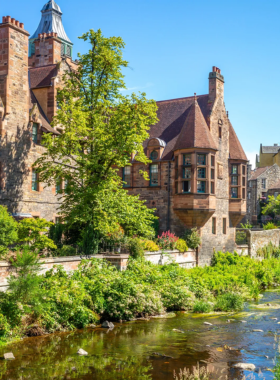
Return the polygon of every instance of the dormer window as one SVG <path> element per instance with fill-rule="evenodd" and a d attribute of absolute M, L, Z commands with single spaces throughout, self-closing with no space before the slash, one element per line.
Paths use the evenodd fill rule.
<path fill-rule="evenodd" d="M 155 151 L 152 151 L 150 156 L 151 160 L 156 160 L 158 157 L 158 152 L 154 150 Z"/>

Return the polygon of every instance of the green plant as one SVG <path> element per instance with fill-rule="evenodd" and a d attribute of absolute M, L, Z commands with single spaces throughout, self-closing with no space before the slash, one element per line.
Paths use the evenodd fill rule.
<path fill-rule="evenodd" d="M 196 313 L 209 313 L 213 309 L 212 305 L 208 302 L 201 300 L 197 300 L 194 304 L 193 308 L 193 312 Z"/>
<path fill-rule="evenodd" d="M 158 243 L 159 247 L 163 249 L 167 249 L 174 250 L 177 242 L 179 238 L 173 233 L 169 232 L 171 231 L 167 231 L 158 236 Z"/>
<path fill-rule="evenodd" d="M 19 243 L 23 243 L 29 245 L 31 250 L 40 252 L 45 249 L 55 249 L 57 248 L 52 239 L 50 239 L 47 235 L 49 228 L 54 224 L 42 218 L 27 218 L 22 220 L 18 224 L 18 237 Z"/>
<path fill-rule="evenodd" d="M 77 254 L 77 249 L 69 245 L 64 245 L 60 248 L 59 248 L 53 252 L 53 256 L 61 257 L 70 256 L 76 256 Z"/>
<path fill-rule="evenodd" d="M 280 248 L 272 244 L 274 243 L 270 242 L 269 244 L 262 247 L 257 250 L 257 253 L 258 257 L 262 257 L 263 258 L 268 259 L 273 257 L 278 258 L 280 257 Z"/>
<path fill-rule="evenodd" d="M 239 294 L 228 292 L 229 293 L 222 294 L 217 297 L 216 302 L 214 309 L 220 311 L 225 311 L 225 312 L 233 310 L 236 311 L 241 310 L 243 307 L 243 300 L 241 295 Z"/>
<path fill-rule="evenodd" d="M 9 332 L 11 327 L 10 326 L 8 322 L 6 317 L 2 314 L 0 312 L 0 338 L 6 337 L 7 336 Z"/>
<path fill-rule="evenodd" d="M 93 226 L 89 224 L 84 230 L 82 233 L 82 239 L 80 243 L 79 244 L 81 250 L 83 254 L 87 256 L 98 253 L 98 248 L 100 239 L 99 234 L 98 232 L 94 230 Z"/>
<path fill-rule="evenodd" d="M 250 223 L 247 219 L 247 222 L 245 224 L 241 223 L 240 224 L 241 228 L 248 229 L 250 229 L 254 226 L 251 224 Z"/>
<path fill-rule="evenodd" d="M 165 283 L 164 285 L 160 286 L 159 290 L 163 304 L 166 309 L 171 311 L 178 310 L 178 311 L 183 310 L 191 310 L 193 306 L 195 298 L 192 292 L 187 287 L 180 283 L 171 284 Z"/>
<path fill-rule="evenodd" d="M 129 250 L 131 257 L 135 258 L 139 258 L 144 257 L 144 246 L 143 241 L 139 238 L 135 237 L 130 239 L 128 244 Z"/>
<path fill-rule="evenodd" d="M 235 240 L 237 245 L 247 244 L 247 235 L 245 231 L 240 230 L 236 230 L 236 235 Z"/>
<path fill-rule="evenodd" d="M 0 205 L 0 256 L 8 252 L 8 246 L 15 243 L 16 242 L 18 238 L 18 234 L 17 232 L 18 228 L 18 224 L 8 212 L 6 207 Z"/>
<path fill-rule="evenodd" d="M 263 226 L 263 229 L 266 230 L 277 229 L 277 226 L 273 223 L 272 222 L 268 222 L 267 224 Z"/>
<path fill-rule="evenodd" d="M 64 225 L 61 223 L 55 223 L 57 224 L 52 224 L 49 229 L 49 237 L 54 243 L 57 247 L 57 248 L 61 248 L 63 244 L 62 241 L 63 234 L 64 230 Z"/>
<path fill-rule="evenodd" d="M 184 233 L 182 237 L 186 242 L 188 247 L 194 249 L 198 248 L 200 246 L 201 242 L 201 238 L 197 229 L 198 228 L 193 228 L 191 229 L 187 229 Z"/>
<path fill-rule="evenodd" d="M 181 252 L 186 252 L 188 251 L 188 247 L 185 240 L 181 239 L 178 239 L 175 245 L 175 248 L 179 250 Z"/>
<path fill-rule="evenodd" d="M 151 252 L 155 252 L 159 250 L 159 247 L 154 241 L 150 240 L 145 240 L 143 243 L 144 247 L 144 250 L 147 251 Z"/>
<path fill-rule="evenodd" d="M 198 362 L 197 367 L 193 367 L 192 373 L 189 369 L 185 368 L 183 369 L 185 370 L 180 369 L 178 375 L 177 375 L 174 370 L 174 379 L 177 380 L 209 380 L 212 373 L 212 376 L 215 372 L 216 371 L 211 371 L 206 367 L 200 367 Z"/>

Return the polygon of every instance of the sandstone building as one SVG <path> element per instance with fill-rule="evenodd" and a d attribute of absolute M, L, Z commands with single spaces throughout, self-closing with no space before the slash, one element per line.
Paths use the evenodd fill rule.
<path fill-rule="evenodd" d="M 145 150 L 152 163 L 147 166 L 132 160 L 132 166 L 125 167 L 122 174 L 125 186 L 130 194 L 140 194 L 141 198 L 146 200 L 149 207 L 156 208 L 159 218 L 161 231 L 170 230 L 179 234 L 187 227 L 198 227 L 202 237 L 202 244 L 199 257 L 200 263 L 208 263 L 213 250 L 234 250 L 235 227 L 246 214 L 246 189 L 247 159 L 228 117 L 224 103 L 224 78 L 217 66 L 209 73 L 209 94 L 157 102 L 159 122 L 150 128 L 150 139 L 144 143 Z M 20 217 L 28 216 L 41 217 L 55 221 L 59 204 L 56 194 L 56 188 L 46 187 L 39 182 L 36 170 L 32 169 L 32 165 L 45 149 L 40 144 L 43 133 L 50 133 L 55 136 L 61 132 L 58 127 L 53 128 L 50 124 L 57 110 L 56 96 L 57 90 L 62 84 L 62 74 L 77 64 L 72 59 L 72 44 L 63 27 L 60 8 L 53 0 L 49 0 L 42 9 L 42 17 L 36 32 L 30 37 L 23 24 L 9 16 L 3 18 L 0 28 L 0 134 L 1 138 L 0 159 L 0 203 L 6 205 L 13 214 Z M 146 181 L 139 173 L 139 170 L 149 170 L 150 180 Z M 58 187 L 63 188 L 64 184 L 60 183 Z"/>

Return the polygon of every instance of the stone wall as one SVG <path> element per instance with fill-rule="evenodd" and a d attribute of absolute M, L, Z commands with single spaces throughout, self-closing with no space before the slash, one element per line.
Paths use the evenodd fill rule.
<path fill-rule="evenodd" d="M 278 247 L 280 242 L 280 229 L 276 229 L 274 230 L 247 230 L 248 235 L 249 255 L 252 257 L 256 257 L 258 249 L 263 247 L 271 242 L 274 245 Z"/>

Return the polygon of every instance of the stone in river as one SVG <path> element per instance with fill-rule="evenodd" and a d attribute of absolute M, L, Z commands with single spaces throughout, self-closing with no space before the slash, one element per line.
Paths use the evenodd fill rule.
<path fill-rule="evenodd" d="M 84 350 L 80 348 L 77 352 L 78 355 L 88 355 L 88 353 Z"/>
<path fill-rule="evenodd" d="M 173 329 L 174 332 L 184 333 L 184 331 L 177 329 Z"/>
<path fill-rule="evenodd" d="M 247 321 L 243 320 L 239 321 L 242 323 L 247 323 Z"/>
<path fill-rule="evenodd" d="M 276 321 L 278 318 L 271 318 L 271 319 Z"/>
<path fill-rule="evenodd" d="M 254 371 L 256 367 L 255 366 L 254 364 L 248 363 L 238 363 L 234 365 L 233 364 L 233 368 L 238 368 L 246 370 L 250 370 Z"/>
<path fill-rule="evenodd" d="M 15 358 L 12 352 L 8 353 L 5 353 L 4 355 L 4 359 L 7 360 L 15 359 Z"/>
<path fill-rule="evenodd" d="M 103 322 L 101 327 L 103 328 L 107 328 L 112 329 L 114 328 L 114 324 L 111 322 L 105 321 Z"/>
<path fill-rule="evenodd" d="M 212 324 L 208 322 L 204 322 L 205 326 L 206 325 L 212 326 Z"/>
<path fill-rule="evenodd" d="M 259 329 L 254 329 L 251 331 L 256 332 L 265 332 L 263 330 Z"/>

